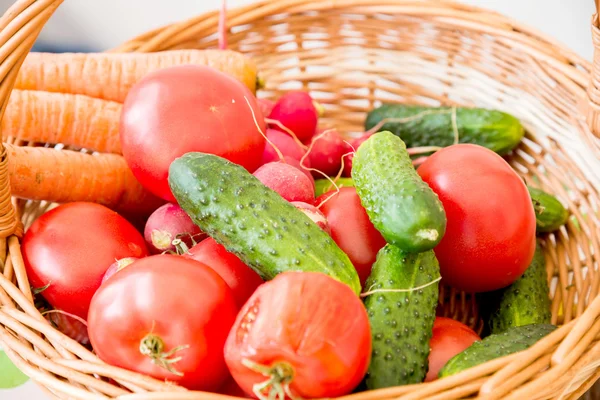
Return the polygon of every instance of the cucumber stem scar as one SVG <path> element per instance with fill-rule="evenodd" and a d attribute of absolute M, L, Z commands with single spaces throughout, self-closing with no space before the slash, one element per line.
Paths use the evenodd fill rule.
<path fill-rule="evenodd" d="M 439 235 L 438 231 L 434 229 L 420 229 L 422 230 L 417 231 L 416 236 L 420 238 L 425 239 L 432 241 L 438 240 L 437 239 Z"/>

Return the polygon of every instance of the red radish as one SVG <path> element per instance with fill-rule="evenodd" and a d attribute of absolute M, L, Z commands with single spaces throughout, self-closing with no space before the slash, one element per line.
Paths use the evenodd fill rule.
<path fill-rule="evenodd" d="M 275 105 L 275 102 L 271 100 L 263 98 L 258 98 L 257 101 L 259 108 L 260 109 L 263 116 L 269 116 L 271 112 Z"/>
<path fill-rule="evenodd" d="M 325 216 L 321 211 L 311 204 L 303 202 L 290 202 L 295 206 L 302 211 L 313 221 L 322 229 L 329 234 L 331 234 L 331 230 Z"/>
<path fill-rule="evenodd" d="M 301 170 L 295 167 L 281 162 L 274 162 L 263 165 L 253 174 L 265 185 L 281 195 L 285 199 L 289 201 L 300 201 L 310 203 L 314 202 L 314 186 Z"/>
<path fill-rule="evenodd" d="M 350 151 L 357 151 L 361 144 L 369 138 L 369 137 L 373 135 L 372 133 L 366 133 L 361 136 L 356 138 L 353 138 L 348 141 L 350 145 Z M 344 156 L 344 166 L 343 177 L 351 177 L 352 161 L 355 154 L 351 153 Z"/>
<path fill-rule="evenodd" d="M 87 325 L 78 318 L 75 318 L 58 310 L 49 310 L 44 315 L 45 319 L 55 326 L 61 332 L 67 336 L 83 345 L 89 345 L 89 338 L 87 329 Z"/>
<path fill-rule="evenodd" d="M 139 259 L 140 258 L 132 257 L 125 257 L 127 258 L 123 258 L 116 261 L 112 264 L 110 266 L 107 270 L 102 279 L 102 283 L 103 283 L 107 280 L 113 275 L 131 264 L 135 261 Z"/>
<path fill-rule="evenodd" d="M 302 142 L 308 142 L 314 134 L 317 126 L 318 118 L 318 111 L 312 98 L 308 93 L 300 91 L 290 91 L 281 96 L 276 103 L 268 117 L 279 121 L 287 128 L 291 130 Z"/>
<path fill-rule="evenodd" d="M 238 306 L 242 307 L 248 298 L 253 294 L 257 287 L 264 282 L 257 273 L 244 263 L 234 254 L 227 251 L 224 246 L 217 243 L 214 239 L 209 237 L 200 243 L 191 248 L 183 257 L 190 258 L 200 262 L 206 265 L 218 273 L 232 290 L 235 299 Z"/>
<path fill-rule="evenodd" d="M 275 129 L 267 129 L 266 134 L 268 141 L 267 141 L 263 155 L 263 163 L 265 164 L 269 162 L 280 161 L 279 155 L 273 146 L 275 146 L 283 156 L 290 157 L 300 161 L 306 152 L 290 135 Z"/>
<path fill-rule="evenodd" d="M 310 163 L 307 157 L 301 164 L 300 161 L 290 157 L 286 156 L 285 156 L 283 161 L 281 162 L 284 162 L 298 169 L 306 175 L 310 181 L 314 190 L 315 182 L 314 178 L 312 175 L 309 169 L 307 168 L 310 168 Z"/>
<path fill-rule="evenodd" d="M 193 238 L 198 236 L 202 233 L 199 227 L 194 224 L 188 214 L 176 204 L 168 203 L 154 211 L 148 219 L 144 231 L 145 239 L 151 252 L 156 254 L 167 251 L 176 251 L 175 246 L 171 243 L 176 239 L 180 239 L 190 247 L 193 242 Z"/>
<path fill-rule="evenodd" d="M 311 167 L 329 176 L 335 176 L 340 172 L 342 157 L 348 152 L 349 148 L 340 134 L 334 128 L 326 131 L 318 133 L 314 138 L 308 151 L 308 158 L 310 161 Z M 317 173 L 313 171 L 313 174 L 319 178 L 324 178 L 321 174 L 316 175 Z"/>

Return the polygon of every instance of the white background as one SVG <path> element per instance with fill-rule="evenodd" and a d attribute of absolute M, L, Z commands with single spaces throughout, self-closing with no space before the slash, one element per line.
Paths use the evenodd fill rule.
<path fill-rule="evenodd" d="M 220 0 L 67 0 L 57 11 L 44 30 L 40 39 L 47 43 L 74 46 L 83 50 L 99 51 L 113 47 L 133 36 L 168 23 L 188 18 L 206 11 L 219 8 Z M 587 59 L 592 60 L 592 48 L 590 36 L 590 20 L 595 8 L 592 0 L 463 0 L 463 2 L 496 10 L 552 36 Z M 0 400 L 28 400 L 47 399 L 33 383 L 29 382 L 19 388 L 6 391 L 0 390 Z M 251 3 L 255 0 L 228 0 L 229 7 Z M 14 0 L 0 0 L 0 9 L 2 13 Z"/>

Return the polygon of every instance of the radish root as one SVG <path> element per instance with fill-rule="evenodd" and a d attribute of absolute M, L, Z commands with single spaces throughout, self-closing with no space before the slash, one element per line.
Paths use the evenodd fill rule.
<path fill-rule="evenodd" d="M 269 118 L 265 118 L 265 122 L 268 124 L 275 125 L 286 133 L 288 133 L 293 139 L 302 149 L 307 150 L 308 148 L 296 135 L 293 131 L 285 126 L 281 121 Z"/>
<path fill-rule="evenodd" d="M 380 129 L 387 123 L 393 122 L 398 123 L 405 123 L 417 120 L 422 118 L 427 115 L 444 114 L 450 113 L 451 117 L 452 127 L 454 135 L 454 144 L 459 143 L 459 133 L 457 123 L 457 106 L 453 106 L 448 110 L 426 110 L 418 113 L 412 116 L 403 118 L 385 118 L 378 122 L 377 124 L 364 133 L 371 134 L 376 133 Z"/>
<path fill-rule="evenodd" d="M 285 162 L 284 156 L 283 155 L 279 149 L 270 141 L 265 133 L 260 127 L 256 118 L 256 116 L 253 109 L 252 108 L 248 99 L 245 95 L 244 98 L 251 112 L 253 119 L 255 125 L 257 129 L 267 142 L 269 144 L 272 146 L 280 159 L 280 161 Z"/>
<path fill-rule="evenodd" d="M 87 327 L 88 326 L 86 321 L 82 318 L 76 315 L 67 312 L 62 310 L 54 309 L 53 310 L 49 310 L 42 312 L 41 313 L 42 316 L 52 313 L 56 313 L 65 315 L 70 317 L 78 321 Z"/>
<path fill-rule="evenodd" d="M 369 289 L 369 291 L 361 293 L 359 297 L 363 298 L 376 293 L 403 293 L 412 292 L 418 290 L 423 289 L 436 283 L 440 281 L 443 278 L 439 277 L 432 281 L 420 286 L 412 288 L 406 289 L 372 289 L 373 285 Z"/>
<path fill-rule="evenodd" d="M 227 48 L 226 25 L 226 11 L 227 7 L 226 4 L 226 0 L 222 0 L 221 7 L 219 15 L 218 28 L 218 47 L 220 50 L 224 50 Z"/>

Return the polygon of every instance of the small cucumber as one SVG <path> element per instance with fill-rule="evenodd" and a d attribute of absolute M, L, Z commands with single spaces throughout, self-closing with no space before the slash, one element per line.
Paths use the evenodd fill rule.
<path fill-rule="evenodd" d="M 330 191 L 335 189 L 330 180 L 326 179 L 316 179 L 315 182 L 315 198 Z M 353 187 L 354 185 L 352 178 L 339 178 L 336 182 L 338 187 Z"/>
<path fill-rule="evenodd" d="M 560 201 L 550 194 L 540 189 L 528 186 L 529 193 L 535 208 L 536 218 L 536 231 L 539 233 L 549 233 L 557 230 L 566 223 L 569 217 L 569 212 L 562 204 Z"/>
<path fill-rule="evenodd" d="M 366 297 L 365 302 L 371 326 L 373 351 L 372 358 L 366 377 L 366 386 L 371 389 L 423 382 L 428 369 L 429 342 L 431 338 L 438 296 L 438 282 L 434 282 L 440 276 L 438 262 L 432 250 L 417 254 L 404 252 L 397 247 L 388 244 L 379 251 L 371 273 L 365 285 L 368 291 L 402 289 L 406 292 L 397 292 L 385 291 L 372 293 Z"/>
<path fill-rule="evenodd" d="M 353 159 L 352 176 L 357 193 L 371 221 L 387 242 L 395 245 L 408 252 L 420 252 L 429 250 L 435 247 L 443 237 L 446 227 L 446 215 L 442 204 L 438 197 L 420 177 L 413 166 L 403 141 L 390 132 L 384 131 L 373 135 L 360 146 Z"/>
<path fill-rule="evenodd" d="M 402 138 L 408 147 L 431 146 L 445 147 L 453 144 L 455 140 L 455 135 L 452 122 L 452 107 L 433 107 L 397 104 L 385 104 L 368 113 L 365 125 L 367 131 L 386 118 L 414 118 L 405 122 L 390 122 L 383 125 L 379 130 L 388 130 Z M 501 111 L 478 108 L 456 107 L 456 123 L 460 143 L 468 143 L 477 144 L 488 148 L 501 155 L 505 155 L 519 144 L 524 135 L 524 128 L 518 119 L 511 115 Z"/>
<path fill-rule="evenodd" d="M 440 371 L 438 375 L 441 378 L 449 376 L 484 363 L 493 359 L 509 355 L 526 349 L 533 345 L 542 338 L 556 329 L 556 326 L 549 324 L 533 324 L 529 325 L 509 328 L 505 332 L 488 336 L 480 341 L 476 341 L 469 347 L 449 360 Z"/>
<path fill-rule="evenodd" d="M 538 244 L 532 262 L 523 275 L 509 287 L 490 292 L 482 293 L 478 295 L 481 311 L 490 334 L 502 333 L 512 327 L 536 324 L 549 324 L 551 320 L 551 301 L 549 295 L 549 287 L 547 281 L 546 263 L 542 248 Z"/>
<path fill-rule="evenodd" d="M 244 168 L 225 159 L 214 155 L 201 153 L 188 153 L 172 162 L 169 171 L 169 186 L 178 203 L 201 229 L 252 268 L 264 279 L 268 280 L 285 271 L 312 271 L 324 273 L 348 285 L 359 295 L 361 287 L 357 273 L 348 257 L 336 244 L 330 236 L 301 211 L 264 185 Z"/>

